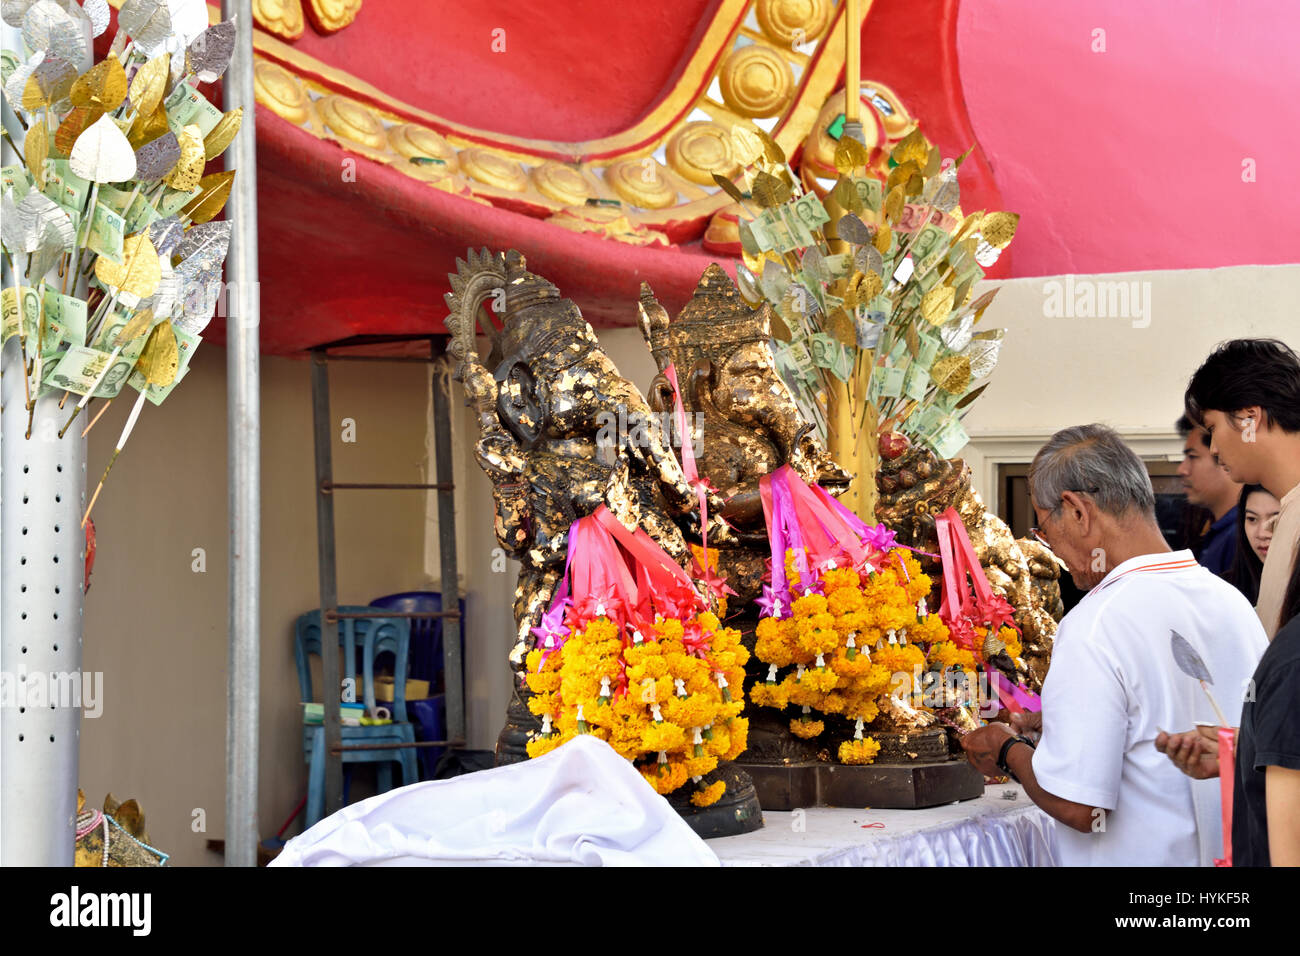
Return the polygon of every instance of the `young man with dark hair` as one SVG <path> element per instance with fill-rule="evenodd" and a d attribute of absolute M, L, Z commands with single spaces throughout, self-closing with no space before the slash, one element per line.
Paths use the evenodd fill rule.
<path fill-rule="evenodd" d="M 1281 502 L 1271 547 L 1261 575 L 1257 612 L 1270 640 L 1277 632 L 1300 542 L 1300 357 L 1289 347 L 1276 339 L 1237 339 L 1220 344 L 1191 378 L 1185 394 L 1187 417 L 1209 431 L 1211 452 L 1235 481 L 1260 484 Z"/>
<path fill-rule="evenodd" d="M 1188 504 L 1208 511 L 1211 517 L 1209 527 L 1203 531 L 1197 528 L 1198 537 L 1189 543 L 1198 561 L 1215 575 L 1223 575 L 1233 564 L 1236 548 L 1237 507 L 1243 483 L 1233 480 L 1211 454 L 1208 432 L 1184 415 L 1175 425 L 1183 439 L 1183 460 L 1178 469 Z"/>

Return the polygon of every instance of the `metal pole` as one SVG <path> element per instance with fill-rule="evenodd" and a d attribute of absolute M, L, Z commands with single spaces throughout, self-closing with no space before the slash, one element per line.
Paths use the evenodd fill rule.
<path fill-rule="evenodd" d="M 226 157 L 228 166 L 238 170 L 227 212 L 233 219 L 233 235 L 227 265 L 230 288 L 227 328 L 228 472 L 230 528 L 226 831 L 226 866 L 255 866 L 259 839 L 257 818 L 258 786 L 260 607 L 260 404 L 259 327 L 260 319 L 256 143 L 256 106 L 254 88 L 251 0 L 222 0 L 222 19 L 239 18 L 233 61 L 224 78 L 224 109 L 244 108 L 242 128 Z"/>
<path fill-rule="evenodd" d="M 433 367 L 432 403 L 434 416 L 436 477 L 439 485 L 438 496 L 442 605 L 444 610 L 457 611 L 459 606 L 458 567 L 457 563 L 450 402 L 451 363 L 444 356 L 443 361 Z M 453 741 L 466 741 L 461 648 L 462 623 L 458 615 L 443 619 L 443 643 L 446 722 L 446 736 Z M 437 357 L 442 350 L 435 340 L 431 344 L 432 356 Z"/>
<path fill-rule="evenodd" d="M 341 641 L 342 620 L 336 616 L 332 625 L 326 617 L 337 608 L 337 588 L 333 497 L 324 490 L 332 475 L 332 457 L 328 367 L 328 357 L 322 349 L 312 352 L 311 377 L 317 501 L 318 569 L 322 615 L 321 634 L 323 721 L 325 744 L 324 815 L 328 816 L 342 808 L 342 768 L 338 749 L 341 745 L 339 645 Z M 346 663 L 350 674 L 355 662 L 350 660 Z"/>
<path fill-rule="evenodd" d="M 57 397 L 37 399 L 30 440 L 26 438 L 27 416 L 19 343 L 14 339 L 0 356 L 0 501 L 3 514 L 0 523 L 0 707 L 0 864 L 7 866 L 69 866 L 73 863 L 82 689 L 82 627 L 85 536 L 80 527 L 85 488 L 85 442 L 76 430 L 61 440 L 56 435 L 66 413 L 59 413 Z M 3 26 L 3 47 L 21 50 L 16 30 Z M 11 133 L 21 129 L 6 102 L 2 115 Z M 22 162 L 4 147 L 3 164 Z M 16 279 L 5 270 L 3 288 L 14 287 Z M 84 297 L 86 281 L 82 279 L 74 294 Z M 94 691 L 102 696 L 102 683 Z"/>

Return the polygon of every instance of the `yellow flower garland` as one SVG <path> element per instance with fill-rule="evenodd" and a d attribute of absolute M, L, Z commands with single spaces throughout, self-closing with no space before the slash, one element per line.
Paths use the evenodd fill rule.
<path fill-rule="evenodd" d="M 526 743 L 529 757 L 541 756 L 582 732 L 606 741 L 621 755 L 634 763 L 658 793 L 667 794 L 715 769 L 720 761 L 734 760 L 746 747 L 748 723 L 742 716 L 744 667 L 750 656 L 735 629 L 722 627 L 715 613 L 701 612 L 693 620 L 708 639 L 703 658 L 689 652 L 683 620 L 659 618 L 641 642 L 626 644 L 616 623 L 607 617 L 594 618 L 575 628 L 558 653 L 551 653 L 544 662 L 538 648 L 527 654 L 527 682 L 534 695 L 529 702 L 530 711 L 543 718 L 543 732 Z M 717 781 L 691 797 L 697 806 L 708 806 L 721 797 L 726 785 Z"/>
<path fill-rule="evenodd" d="M 896 673 L 912 676 L 929 668 L 943 670 L 957 665 L 974 670 L 974 656 L 949 643 L 947 628 L 935 612 L 920 618 L 918 603 L 930 593 L 931 581 L 908 551 L 899 548 L 889 552 L 889 565 L 876 574 L 862 575 L 852 568 L 831 568 L 822 575 L 823 594 L 807 594 L 794 598 L 789 618 L 764 617 L 757 623 L 754 654 L 770 667 L 766 678 L 755 682 L 748 692 L 753 704 L 783 709 L 790 704 L 809 709 L 789 724 L 792 733 L 808 740 L 824 732 L 824 722 L 810 713 L 835 714 L 868 725 L 879 716 L 881 698 L 891 693 L 890 682 Z M 874 740 L 867 738 L 843 742 L 838 751 L 842 763 L 870 763 L 880 747 Z M 788 550 L 784 560 L 793 593 L 799 593 L 794 551 Z M 912 684 L 912 705 L 920 708 L 921 688 Z M 793 667 L 782 676 L 777 671 Z"/>

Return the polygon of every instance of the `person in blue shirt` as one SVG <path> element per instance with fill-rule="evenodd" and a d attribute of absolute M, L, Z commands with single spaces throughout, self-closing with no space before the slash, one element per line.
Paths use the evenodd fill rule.
<path fill-rule="evenodd" d="M 1208 433 L 1185 415 L 1175 424 L 1184 441 L 1183 460 L 1178 470 L 1189 504 L 1208 510 L 1211 516 L 1210 526 L 1189 544 L 1199 563 L 1216 575 L 1222 575 L 1232 567 L 1236 553 L 1238 507 L 1242 485 L 1227 474 L 1211 453 Z"/>

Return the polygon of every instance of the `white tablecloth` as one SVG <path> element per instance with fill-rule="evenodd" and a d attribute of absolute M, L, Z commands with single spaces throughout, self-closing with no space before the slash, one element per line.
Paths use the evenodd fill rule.
<path fill-rule="evenodd" d="M 891 810 L 814 808 L 791 812 L 763 812 L 765 827 L 752 833 L 710 840 L 708 844 L 725 866 L 1053 866 L 1058 864 L 1053 820 L 1031 803 L 1018 784 L 988 786 L 982 798 L 920 810 Z"/>

